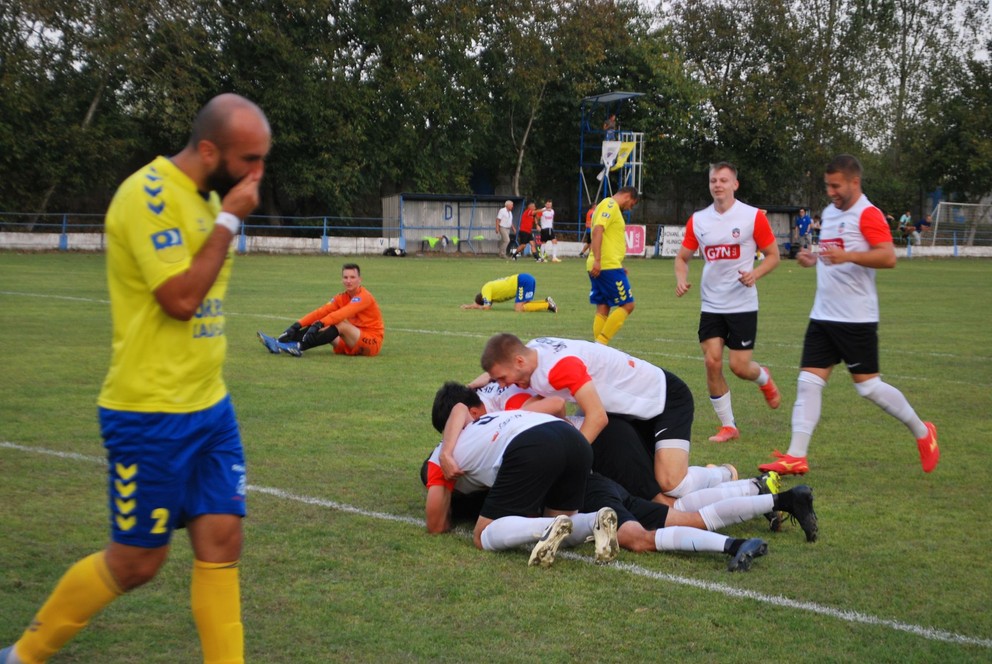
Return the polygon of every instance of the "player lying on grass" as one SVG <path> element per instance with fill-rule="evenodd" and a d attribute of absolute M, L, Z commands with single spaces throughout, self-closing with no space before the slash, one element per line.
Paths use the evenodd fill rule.
<path fill-rule="evenodd" d="M 490 310 L 494 303 L 513 300 L 515 312 L 525 312 L 546 311 L 557 314 L 558 309 L 556 303 L 551 297 L 547 297 L 544 301 L 534 302 L 536 287 L 536 279 L 528 273 L 520 273 L 485 283 L 475 298 L 473 303 L 460 305 L 462 309 L 469 309 Z"/>
<path fill-rule="evenodd" d="M 257 335 L 263 345 L 273 354 L 285 353 L 300 358 L 304 351 L 326 344 L 333 344 L 334 354 L 374 356 L 380 352 L 384 335 L 384 322 L 378 305 L 372 294 L 362 286 L 360 267 L 352 262 L 342 267 L 342 283 L 345 289 L 326 304 L 305 315 L 287 328 L 277 339 L 258 331 Z"/>
<path fill-rule="evenodd" d="M 553 563 L 559 546 L 576 546 L 591 537 L 596 541 L 596 561 L 602 563 L 611 562 L 617 555 L 616 514 L 608 508 L 591 513 L 579 513 L 592 461 L 592 454 L 587 442 L 572 425 L 553 416 L 524 410 L 502 411 L 482 417 L 474 417 L 469 408 L 439 393 L 433 407 L 432 418 L 437 428 L 458 441 L 456 454 L 463 473 L 455 480 L 445 479 L 436 460 L 440 445 L 435 452 L 428 471 L 425 509 L 428 532 L 441 533 L 450 529 L 450 500 L 453 492 L 469 493 L 482 489 L 488 490 L 475 525 L 473 538 L 476 548 L 491 551 L 506 550 L 533 543 L 529 564 L 547 567 Z M 477 412 L 484 410 L 476 395 Z"/>
<path fill-rule="evenodd" d="M 808 541 L 816 541 L 818 527 L 810 487 L 802 486 L 780 493 L 777 475 L 771 474 L 758 478 L 726 483 L 715 489 L 706 489 L 680 499 L 673 508 L 632 495 L 614 481 L 597 473 L 591 473 L 586 482 L 582 511 L 593 514 L 604 509 L 612 510 L 618 517 L 618 545 L 632 551 L 704 551 L 729 553 L 728 571 L 747 570 L 753 558 L 765 554 L 768 546 L 760 539 L 734 539 L 710 531 L 748 520 L 772 510 L 782 510 L 795 517 L 803 529 Z M 435 400 L 435 428 L 450 435 L 444 413 L 463 407 L 475 421 L 504 414 L 487 412 L 486 407 L 474 391 L 457 383 L 448 382 L 439 391 Z M 468 492 L 472 484 L 446 485 L 446 531 L 453 514 L 465 518 L 477 514 L 485 487 L 480 485 Z M 420 478 L 429 488 L 443 482 L 438 461 L 439 445 L 424 463 Z M 459 434 L 455 450 L 456 456 L 462 458 L 457 449 L 462 441 Z M 429 513 L 428 529 L 432 531 Z"/>

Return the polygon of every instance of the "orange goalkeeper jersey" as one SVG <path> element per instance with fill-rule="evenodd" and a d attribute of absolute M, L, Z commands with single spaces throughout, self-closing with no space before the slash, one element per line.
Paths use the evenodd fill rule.
<path fill-rule="evenodd" d="M 339 293 L 330 302 L 306 315 L 298 321 L 302 327 L 306 327 L 318 321 L 322 322 L 325 327 L 331 326 L 345 320 L 361 330 L 364 335 L 371 335 L 380 337 L 384 336 L 384 324 L 380 310 L 375 299 L 369 291 L 362 287 L 354 296 L 350 296 L 345 292 Z"/>

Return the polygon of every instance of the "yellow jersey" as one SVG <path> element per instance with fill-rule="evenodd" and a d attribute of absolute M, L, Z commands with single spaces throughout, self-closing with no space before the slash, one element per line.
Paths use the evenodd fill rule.
<path fill-rule="evenodd" d="M 501 279 L 491 281 L 486 283 L 482 286 L 481 293 L 485 305 L 515 299 L 517 295 L 518 281 L 518 275 L 515 274 Z"/>
<path fill-rule="evenodd" d="M 185 272 L 212 231 L 221 204 L 216 192 L 206 197 L 198 192 L 194 182 L 168 159 L 161 156 L 125 180 L 117 190 L 106 215 L 106 259 L 112 321 L 112 360 L 97 403 L 108 409 L 139 412 L 189 413 L 212 407 L 228 393 L 221 373 L 227 345 L 223 307 L 233 258 L 231 250 L 217 278 L 191 321 L 181 321 L 167 315 L 155 298 L 154 291 L 171 278 Z"/>
<path fill-rule="evenodd" d="M 602 200 L 596 208 L 593 219 L 593 229 L 597 226 L 603 226 L 603 235 L 600 250 L 600 268 L 604 270 L 621 268 L 626 252 L 625 218 L 620 207 L 611 196 Z M 590 251 L 587 261 L 587 271 L 592 269 L 594 255 Z"/>

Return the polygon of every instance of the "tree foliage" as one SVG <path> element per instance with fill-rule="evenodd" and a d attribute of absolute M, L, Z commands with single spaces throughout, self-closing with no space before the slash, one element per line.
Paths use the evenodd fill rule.
<path fill-rule="evenodd" d="M 981 196 L 987 188 L 989 72 L 977 46 L 990 36 L 981 0 L 672 0 L 650 15 L 637 0 L 138 0 L 125 4 L 101 0 L 8 0 L 0 6 L 0 210 L 102 212 L 119 180 L 156 154 L 172 154 L 184 144 L 194 112 L 210 97 L 225 90 L 245 94 L 265 108 L 275 132 L 260 211 L 281 216 L 377 214 L 379 196 L 397 191 L 467 192 L 479 174 L 501 190 L 530 196 L 575 195 L 580 99 L 616 89 L 643 93 L 623 119 L 646 136 L 645 194 L 673 201 L 678 212 L 704 199 L 706 163 L 729 158 L 741 167 L 742 197 L 760 203 L 816 204 L 822 165 L 835 151 L 854 151 L 871 164 L 886 204 L 902 206 L 936 185 L 963 197 Z"/>

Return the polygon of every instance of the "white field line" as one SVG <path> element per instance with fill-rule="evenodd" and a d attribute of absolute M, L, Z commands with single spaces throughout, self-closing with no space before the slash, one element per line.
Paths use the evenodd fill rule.
<path fill-rule="evenodd" d="M 723 595 L 730 598 L 751 600 L 779 607 L 804 611 L 846 622 L 887 628 L 896 631 L 905 632 L 932 641 L 941 641 L 955 644 L 979 646 L 992 649 L 992 639 L 967 636 L 935 628 L 920 626 L 850 610 L 844 610 L 818 604 L 753 591 L 647 569 L 635 564 L 616 562 L 605 568 L 662 582 L 686 586 Z M 330 500 L 296 494 L 278 488 L 249 485 L 249 491 L 265 494 L 284 500 L 322 507 L 363 517 L 425 527 L 425 523 L 422 519 L 368 510 Z M 70 460 L 106 464 L 105 458 L 18 444 L 0 440 L 0 447 L 32 454 L 41 454 Z M 594 558 L 570 552 L 562 552 L 559 556 L 593 565 Z M 461 536 L 470 537 L 469 533 L 461 531 Z"/>

